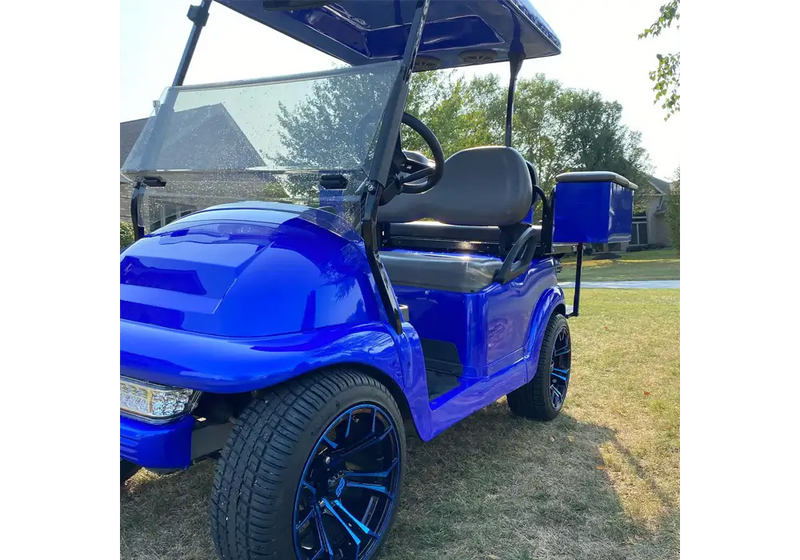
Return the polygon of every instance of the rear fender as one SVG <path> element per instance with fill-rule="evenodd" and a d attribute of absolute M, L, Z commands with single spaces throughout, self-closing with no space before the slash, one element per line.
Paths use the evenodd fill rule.
<path fill-rule="evenodd" d="M 532 379 L 536 371 L 541 347 L 546 329 L 553 312 L 566 313 L 565 297 L 562 288 L 556 285 L 547 288 L 541 295 L 534 309 L 531 320 L 528 337 L 526 342 L 525 357 L 527 365 L 527 380 Z"/>

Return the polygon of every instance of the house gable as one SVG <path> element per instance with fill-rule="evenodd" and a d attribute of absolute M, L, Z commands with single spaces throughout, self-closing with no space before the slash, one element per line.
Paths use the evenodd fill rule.
<path fill-rule="evenodd" d="M 244 133 L 222 104 L 215 104 L 176 112 L 171 116 L 170 125 L 159 154 L 158 168 L 203 169 L 243 169 L 264 166 L 263 159 Z M 261 198 L 265 182 L 275 179 L 270 175 L 255 173 L 230 178 L 223 184 L 218 184 L 213 181 L 203 187 L 202 193 L 192 193 L 195 201 L 202 200 L 200 207 L 229 202 L 229 198 L 256 199 Z M 141 153 L 142 145 L 136 146 L 138 139 L 144 134 L 149 134 L 149 118 L 120 123 L 120 163 L 121 169 L 133 149 Z M 120 220 L 130 220 L 131 179 L 120 172 Z M 176 191 L 169 194 L 167 200 L 177 198 L 181 182 L 192 181 L 190 177 L 174 177 L 169 180 L 178 187 Z M 177 204 L 173 200 L 164 204 Z M 221 150 L 220 145 L 227 149 Z"/>
<path fill-rule="evenodd" d="M 653 176 L 648 176 L 649 184 L 656 190 L 656 194 L 663 196 L 669 193 L 670 189 L 670 183 L 661 179 L 659 179 Z"/>
<path fill-rule="evenodd" d="M 199 169 L 203 168 L 236 169 L 260 166 L 264 164 L 263 159 L 241 129 L 222 104 L 214 104 L 176 112 L 171 117 L 159 155 L 158 168 Z M 146 144 L 135 145 L 141 134 L 149 135 L 150 128 L 149 119 L 139 119 L 121 124 L 121 168 L 134 148 L 140 155 Z M 230 149 L 219 150 L 222 144 Z"/>

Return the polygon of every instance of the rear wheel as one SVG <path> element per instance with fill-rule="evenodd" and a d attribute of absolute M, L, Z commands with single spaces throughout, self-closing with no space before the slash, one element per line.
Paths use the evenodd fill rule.
<path fill-rule="evenodd" d="M 548 421 L 555 419 L 563 407 L 567 394 L 571 369 L 571 339 L 567 318 L 557 313 L 551 316 L 543 338 L 536 373 L 530 381 L 507 396 L 507 402 L 513 414 L 537 420 Z"/>
<path fill-rule="evenodd" d="M 274 388 L 260 399 L 250 403 L 236 422 L 217 466 L 211 503 L 212 536 L 219 556 L 225 560 L 289 559 L 308 560 L 365 560 L 374 558 L 383 542 L 396 512 L 405 459 L 405 437 L 401 415 L 389 391 L 374 379 L 354 370 L 336 369 L 317 373 Z"/>

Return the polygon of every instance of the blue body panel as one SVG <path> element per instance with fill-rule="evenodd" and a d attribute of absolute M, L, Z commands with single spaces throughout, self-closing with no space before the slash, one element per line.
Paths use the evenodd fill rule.
<path fill-rule="evenodd" d="M 630 241 L 633 210 L 633 190 L 605 180 L 604 182 L 566 182 L 556 184 L 556 200 L 555 204 L 553 241 L 559 243 L 613 243 Z"/>
<path fill-rule="evenodd" d="M 270 204 L 245 203 L 212 208 L 181 219 L 135 243 L 121 254 L 120 374 L 153 382 L 215 393 L 239 393 L 264 388 L 326 366 L 350 364 L 382 373 L 405 397 L 420 438 L 428 440 L 460 420 L 527 382 L 535 370 L 539 348 L 550 314 L 565 302 L 563 293 L 557 284 L 553 259 L 535 261 L 528 272 L 504 285 L 492 284 L 480 293 L 468 294 L 395 286 L 399 301 L 409 304 L 411 318 L 399 336 L 388 324 L 367 263 L 362 241 L 354 231 L 327 212 L 298 207 L 283 211 Z M 157 427 L 121 416 L 121 456 L 145 467 L 175 468 L 188 466 L 191 459 L 192 417 Z M 464 367 L 459 386 L 430 402 L 420 336 L 454 342 Z"/>
<path fill-rule="evenodd" d="M 120 314 L 122 319 L 183 331 L 227 337 L 260 337 L 346 324 L 358 324 L 382 320 L 381 310 L 374 297 L 374 288 L 362 243 L 349 226 L 343 234 L 344 223 L 315 223 L 315 219 L 337 219 L 332 214 L 313 210 L 297 213 L 276 210 L 267 203 L 218 207 L 193 214 L 146 237 L 124 251 L 121 256 Z"/>
<path fill-rule="evenodd" d="M 528 272 L 503 285 L 494 283 L 479 293 L 458 293 L 402 286 L 394 286 L 399 302 L 409 306 L 410 321 L 415 327 L 420 337 L 452 343 L 457 348 L 460 361 L 463 366 L 463 378 L 484 378 L 500 371 L 521 359 L 524 352 L 524 343 L 528 334 L 533 310 L 545 290 L 555 285 L 554 264 L 550 258 L 533 264 Z"/>
<path fill-rule="evenodd" d="M 563 290 L 555 283 L 555 271 L 544 272 L 549 263 L 534 263 L 525 280 L 531 284 L 528 293 L 541 290 L 533 307 L 528 309 L 528 320 L 521 326 L 520 347 L 491 363 L 480 366 L 481 362 L 465 364 L 465 373 L 470 369 L 487 371 L 485 375 L 462 376 L 460 384 L 453 390 L 429 402 L 422 349 L 418 341 L 418 330 L 427 331 L 440 321 L 456 331 L 476 331 L 475 339 L 490 340 L 489 324 L 476 323 L 456 324 L 450 320 L 443 309 L 439 317 L 431 315 L 411 325 L 405 324 L 405 333 L 411 341 L 412 363 L 411 384 L 403 388 L 417 430 L 422 440 L 428 441 L 460 420 L 513 391 L 531 379 L 535 372 L 541 345 L 549 318 L 557 310 L 564 313 L 565 307 Z M 429 290 L 427 294 L 407 292 L 407 288 L 395 287 L 402 301 L 409 301 L 409 308 L 427 299 L 434 308 L 437 301 L 448 300 L 448 305 L 452 305 L 451 293 Z M 498 310 L 509 303 L 513 297 L 521 297 L 518 287 L 495 293 L 497 301 L 490 299 L 485 300 L 479 314 L 487 318 L 491 316 L 490 309 Z M 493 290 L 499 286 L 494 284 L 486 290 Z M 460 355 L 467 348 L 459 348 Z"/>
<path fill-rule="evenodd" d="M 124 416 L 120 416 L 120 453 L 121 457 L 139 465 L 157 468 L 183 468 L 189 466 L 191 454 L 191 435 L 195 421 L 193 417 L 189 416 L 168 424 L 160 425 L 147 424 Z"/>
<path fill-rule="evenodd" d="M 246 392 L 277 384 L 312 370 L 335 364 L 361 364 L 392 373 L 399 381 L 402 377 L 396 345 L 396 335 L 383 323 L 367 323 L 325 328 L 261 338 L 231 338 L 201 335 L 156 327 L 128 321 L 121 321 L 121 375 L 163 384 L 222 394 Z"/>
<path fill-rule="evenodd" d="M 358 65 L 402 58 L 417 0 L 340 0 L 325 6 L 307 9 L 271 11 L 265 10 L 260 0 L 217 0 L 223 5 L 352 65 Z M 419 56 L 438 61 L 440 69 L 475 64 L 476 60 L 459 56 L 470 51 L 492 51 L 496 61 L 508 60 L 509 51 L 522 52 L 527 59 L 560 54 L 560 41 L 529 0 L 431 0 L 419 50 Z"/>

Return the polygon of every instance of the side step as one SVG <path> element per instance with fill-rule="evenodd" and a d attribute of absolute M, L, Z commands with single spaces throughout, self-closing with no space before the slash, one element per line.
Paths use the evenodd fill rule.
<path fill-rule="evenodd" d="M 429 401 L 432 401 L 437 398 L 456 388 L 460 385 L 460 378 L 449 373 L 443 373 L 428 369 L 426 373 Z"/>
<path fill-rule="evenodd" d="M 457 347 L 454 343 L 420 337 L 425 362 L 429 401 L 436 399 L 459 386 L 463 368 L 459 358 Z"/>

